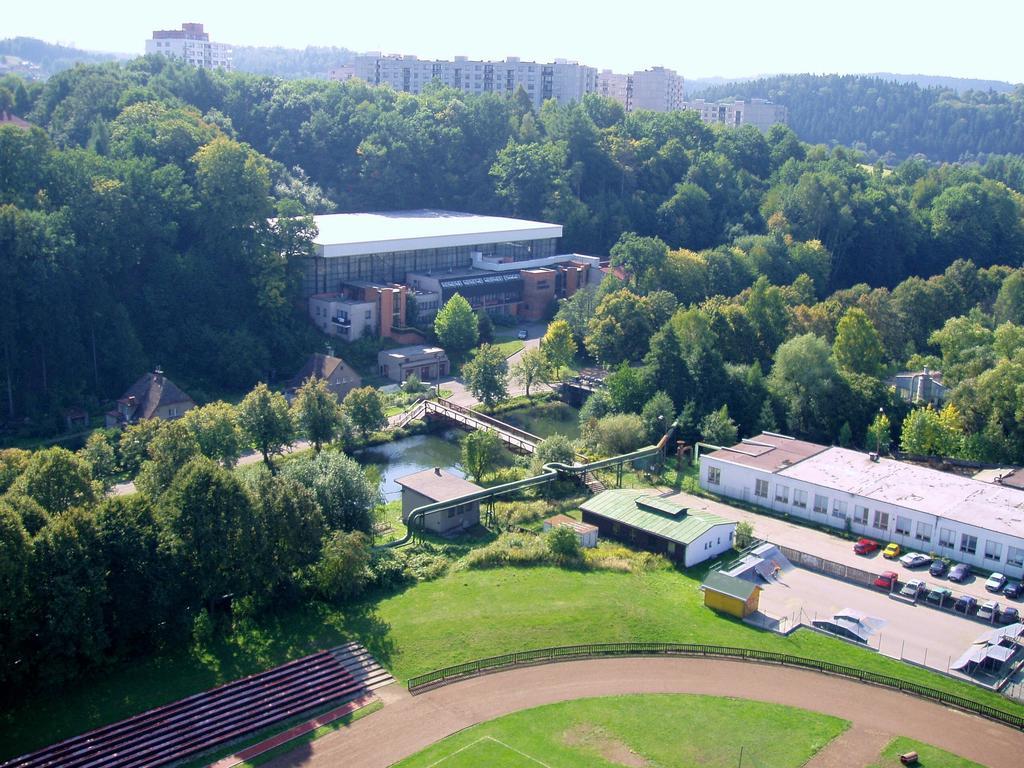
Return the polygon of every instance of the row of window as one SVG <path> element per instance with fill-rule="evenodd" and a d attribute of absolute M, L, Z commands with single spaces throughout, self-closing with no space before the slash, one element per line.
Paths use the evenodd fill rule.
<path fill-rule="evenodd" d="M 915 522 L 904 515 L 895 515 L 893 530 L 898 536 L 911 537 L 925 544 L 931 544 L 935 532 L 933 523 L 923 521 Z M 978 537 L 968 534 L 961 534 L 958 543 L 954 529 L 940 528 L 938 543 L 939 549 L 956 550 L 965 555 L 975 555 L 978 550 Z M 865 527 L 869 526 L 880 531 L 889 532 L 891 513 L 881 510 L 871 510 L 866 506 L 854 505 L 851 522 Z M 848 516 L 848 502 L 837 499 L 832 500 L 831 511 L 828 496 L 814 493 L 812 511 L 821 515 L 828 515 L 845 522 Z M 797 488 L 792 489 L 792 502 L 788 486 L 776 482 L 774 497 L 776 503 L 787 504 L 797 509 L 806 510 L 808 506 L 808 491 Z M 1003 543 L 986 539 L 983 552 L 984 559 L 996 563 L 1003 562 Z M 1024 549 L 1007 545 L 1005 562 L 1007 566 L 1024 567 Z M 770 491 L 768 479 L 755 479 L 754 498 L 768 500 Z M 716 467 L 708 467 L 707 482 L 712 485 L 721 485 L 721 470 Z"/>

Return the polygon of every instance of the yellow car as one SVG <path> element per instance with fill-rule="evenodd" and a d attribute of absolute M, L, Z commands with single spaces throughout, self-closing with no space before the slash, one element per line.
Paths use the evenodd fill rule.
<path fill-rule="evenodd" d="M 901 552 L 901 549 L 899 545 L 895 543 L 889 543 L 883 551 L 883 557 L 887 559 L 895 559 L 899 557 Z"/>

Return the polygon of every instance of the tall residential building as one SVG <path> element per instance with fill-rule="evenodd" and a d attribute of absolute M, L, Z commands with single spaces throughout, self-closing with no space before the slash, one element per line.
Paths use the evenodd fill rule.
<path fill-rule="evenodd" d="M 776 124 L 786 124 L 788 117 L 787 108 L 763 99 L 754 98 L 747 102 L 740 100 L 716 102 L 709 102 L 699 99 L 684 103 L 684 108 L 698 111 L 703 122 L 708 123 L 717 123 L 731 126 L 752 125 L 765 132 Z"/>
<path fill-rule="evenodd" d="M 683 77 L 672 70 L 661 67 L 655 67 L 649 70 L 638 71 L 628 75 L 614 73 L 609 70 L 602 71 L 598 77 L 598 85 L 597 92 L 621 103 L 628 113 L 635 110 L 647 110 L 661 112 L 679 110 L 683 108 Z"/>
<path fill-rule="evenodd" d="M 332 79 L 346 80 L 353 76 L 375 85 L 388 85 L 398 91 L 420 93 L 425 86 L 434 81 L 467 93 L 494 93 L 511 95 L 521 86 L 536 109 L 547 99 L 554 99 L 561 104 L 581 101 L 584 95 L 597 90 L 597 69 L 561 59 L 549 64 L 522 61 L 514 56 L 502 61 L 471 60 L 461 55 L 452 60 L 428 60 L 409 55 L 384 55 L 374 52 L 356 57 L 349 70 L 344 67 L 331 71 Z"/>
<path fill-rule="evenodd" d="M 152 33 L 152 38 L 145 42 L 145 54 L 158 54 L 182 60 L 198 68 L 231 70 L 233 54 L 231 46 L 226 44 L 211 42 L 208 33 L 204 31 L 203 23 L 183 23 L 181 30 L 157 30 Z"/>

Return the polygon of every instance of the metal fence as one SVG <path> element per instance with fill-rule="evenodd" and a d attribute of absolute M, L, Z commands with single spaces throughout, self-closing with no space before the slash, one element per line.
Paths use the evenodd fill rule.
<path fill-rule="evenodd" d="M 853 679 L 857 681 L 893 689 L 964 710 L 1024 731 L 1024 717 L 985 705 L 973 700 L 893 677 L 833 663 L 762 650 L 697 644 L 636 642 L 573 645 L 529 650 L 481 659 L 437 670 L 412 678 L 408 682 L 409 691 L 415 694 L 461 680 L 518 666 L 525 666 L 588 658 L 654 656 L 716 657 L 796 667 Z"/>

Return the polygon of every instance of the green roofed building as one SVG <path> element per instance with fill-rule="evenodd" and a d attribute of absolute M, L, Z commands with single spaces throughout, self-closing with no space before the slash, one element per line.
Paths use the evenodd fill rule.
<path fill-rule="evenodd" d="M 657 495 L 655 490 L 606 490 L 581 505 L 583 522 L 597 526 L 601 536 L 610 537 L 665 556 L 687 568 L 716 557 L 732 547 L 736 523 L 704 510 L 688 509 Z"/>

